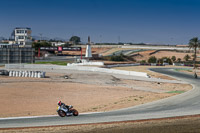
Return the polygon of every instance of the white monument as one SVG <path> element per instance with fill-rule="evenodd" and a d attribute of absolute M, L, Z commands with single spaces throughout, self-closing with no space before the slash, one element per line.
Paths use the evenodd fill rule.
<path fill-rule="evenodd" d="M 91 47 L 90 36 L 88 36 L 88 43 L 87 44 L 85 57 L 87 58 L 91 58 L 92 56 Z"/>

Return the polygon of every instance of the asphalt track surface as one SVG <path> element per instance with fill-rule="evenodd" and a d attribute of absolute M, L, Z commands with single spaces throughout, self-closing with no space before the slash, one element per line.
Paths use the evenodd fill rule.
<path fill-rule="evenodd" d="M 179 72 L 175 72 L 174 70 L 170 69 L 158 68 L 160 69 L 151 69 L 151 70 L 169 75 L 186 82 L 192 84 L 194 88 L 191 90 L 185 93 L 175 96 L 157 101 L 149 103 L 128 108 L 114 111 L 97 113 L 81 114 L 77 117 L 72 116 L 70 117 L 66 117 L 62 118 L 58 116 L 53 116 L 26 118 L 18 118 L 4 119 L 0 119 L 0 128 L 5 128 L 28 127 L 42 126 L 61 125 L 82 124 L 95 123 L 120 121 L 137 120 L 150 119 L 159 118 L 163 118 L 179 116 L 191 115 L 200 114 L 200 79 L 195 79 L 193 75 L 191 75 Z"/>

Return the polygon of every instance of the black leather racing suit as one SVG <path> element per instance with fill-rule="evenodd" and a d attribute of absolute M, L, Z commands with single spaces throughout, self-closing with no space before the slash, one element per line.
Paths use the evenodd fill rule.
<path fill-rule="evenodd" d="M 69 112 L 69 106 L 64 104 L 65 103 L 61 103 L 61 108 L 68 109 Z"/>

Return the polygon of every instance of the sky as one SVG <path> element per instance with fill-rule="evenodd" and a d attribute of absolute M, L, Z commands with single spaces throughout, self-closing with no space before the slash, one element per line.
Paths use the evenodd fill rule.
<path fill-rule="evenodd" d="M 31 27 L 33 36 L 41 36 L 52 38 L 59 37 L 64 39 L 68 39 L 72 36 L 80 36 L 82 42 L 86 42 L 89 35 L 92 42 L 99 43 L 105 42 L 116 43 L 121 42 L 130 43 L 142 43 L 165 44 L 188 44 L 189 40 L 194 37 L 200 37 L 200 0 L 0 0 L 0 36 L 8 38 L 15 27 Z"/>

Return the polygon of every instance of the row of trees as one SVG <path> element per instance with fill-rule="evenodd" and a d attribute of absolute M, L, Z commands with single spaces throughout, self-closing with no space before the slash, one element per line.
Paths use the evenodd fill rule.
<path fill-rule="evenodd" d="M 32 47 L 36 49 L 36 50 L 40 47 L 51 47 L 51 41 L 56 41 L 54 40 L 51 40 L 47 41 L 42 41 L 34 42 L 32 43 Z M 80 38 L 81 37 L 76 36 L 72 36 L 70 39 L 71 42 L 73 42 L 73 44 L 77 44 L 81 41 Z M 67 43 L 65 44 L 64 45 L 64 46 L 68 46 L 71 44 Z"/>
<path fill-rule="evenodd" d="M 148 63 L 160 63 L 161 64 L 165 62 L 166 63 L 173 64 L 171 63 L 177 62 L 181 62 L 181 58 L 176 58 L 176 56 L 172 56 L 171 58 L 169 57 L 163 57 L 158 59 L 154 56 L 151 56 L 150 58 L 149 56 Z M 184 56 L 184 60 L 186 61 L 190 61 L 188 60 L 191 59 L 191 56 L 187 54 L 187 55 Z M 143 61 L 141 62 L 145 62 L 147 61 Z"/>

